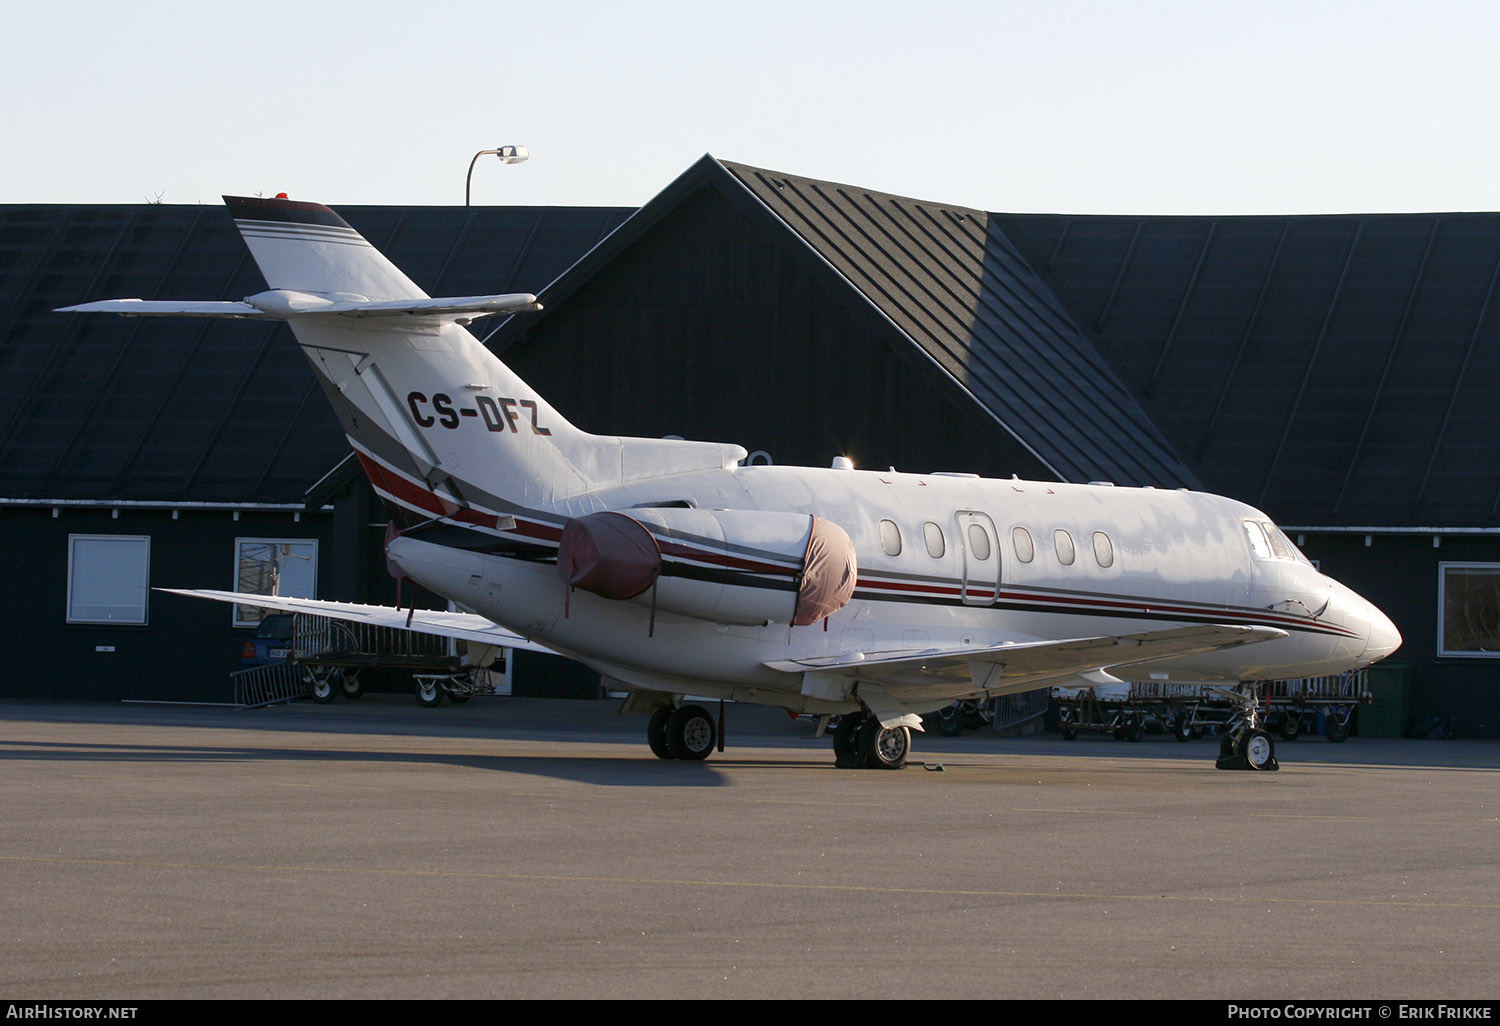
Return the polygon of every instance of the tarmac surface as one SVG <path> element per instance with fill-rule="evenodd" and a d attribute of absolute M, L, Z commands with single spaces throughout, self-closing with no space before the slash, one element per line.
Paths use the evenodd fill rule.
<path fill-rule="evenodd" d="M 701 764 L 657 761 L 644 746 L 644 716 L 616 716 L 614 703 L 491 698 L 426 711 L 405 696 L 369 695 L 360 701 L 239 711 L 217 707 L 0 700 L 0 1000 L 212 998 L 1114 998 L 1495 1000 L 1500 988 L 1500 741 L 1278 740 L 1279 773 L 1215 771 L 1216 741 L 1078 739 L 918 736 L 913 764 L 901 772 L 835 770 L 829 741 L 780 711 L 730 706 L 728 750 Z"/>

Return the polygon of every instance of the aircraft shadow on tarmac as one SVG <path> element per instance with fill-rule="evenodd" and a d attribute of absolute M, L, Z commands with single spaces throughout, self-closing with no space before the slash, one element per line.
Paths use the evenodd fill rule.
<path fill-rule="evenodd" d="M 750 765 L 751 761 L 721 757 L 713 762 L 666 762 L 652 758 L 593 757 L 570 752 L 545 755 L 529 754 L 427 753 L 403 751 L 201 745 L 121 744 L 0 740 L 0 764 L 10 761 L 39 761 L 93 764 L 127 763 L 154 764 L 306 762 L 310 771 L 325 763 L 360 763 L 388 765 L 439 766 L 539 776 L 604 786 L 697 787 L 722 787 L 732 782 L 727 772 Z M 806 759 L 755 761 L 754 765 L 762 769 L 804 770 L 815 767 L 833 770 L 832 761 L 810 756 Z"/>

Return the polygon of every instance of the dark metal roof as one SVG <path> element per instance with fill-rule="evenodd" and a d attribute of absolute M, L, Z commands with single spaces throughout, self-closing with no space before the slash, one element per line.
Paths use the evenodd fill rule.
<path fill-rule="evenodd" d="M 348 451 L 341 430 L 285 326 L 235 322 L 55 315 L 53 308 L 107 297 L 235 299 L 266 287 L 225 211 L 219 206 L 87 206 L 0 205 L 0 498 L 215 502 L 295 502 Z M 350 207 L 339 212 L 432 294 L 460 295 L 539 290 L 618 226 L 631 211 L 616 208 Z"/>
<path fill-rule="evenodd" d="M 992 215 L 992 223 L 1009 236 L 1117 367 L 1185 457 L 1197 460 L 1212 487 L 1265 507 L 1283 522 L 1311 525 L 1494 526 L 1500 505 L 1500 319 L 1495 293 L 1500 274 L 1500 213 L 1460 214 L 1206 218 Z"/>
<path fill-rule="evenodd" d="M 984 211 L 931 203 L 724 162 L 723 166 L 898 329 L 966 389 L 981 406 L 1064 480 L 1198 487 L 1201 479 L 1156 427 L 1087 334 Z"/>

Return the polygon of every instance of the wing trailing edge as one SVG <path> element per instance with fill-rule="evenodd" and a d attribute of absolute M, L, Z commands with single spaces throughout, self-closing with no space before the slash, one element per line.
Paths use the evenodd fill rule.
<path fill-rule="evenodd" d="M 241 301 L 187 301 L 120 299 L 91 302 L 57 309 L 61 313 L 112 313 L 124 316 L 138 316 L 287 320 L 308 317 L 338 316 L 360 318 L 401 316 L 465 322 L 474 318 L 499 314 L 536 311 L 542 309 L 534 295 L 525 293 L 484 296 L 374 300 L 348 293 L 321 294 L 282 289 L 274 289 L 247 297 Z"/>
<path fill-rule="evenodd" d="M 206 589 L 182 589 L 161 588 L 153 590 L 196 598 L 327 617 L 331 619 L 412 631 L 460 640 L 550 654 L 550 649 L 503 628 L 477 614 L 426 610 L 401 610 L 393 607 L 231 592 Z"/>

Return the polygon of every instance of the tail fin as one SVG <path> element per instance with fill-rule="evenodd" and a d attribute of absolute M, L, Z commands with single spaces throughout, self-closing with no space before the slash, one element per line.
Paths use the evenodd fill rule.
<path fill-rule="evenodd" d="M 476 315 L 540 309 L 532 294 L 432 299 L 328 207 L 289 199 L 226 198 L 227 205 L 271 289 L 237 303 L 110 301 L 67 309 L 142 315 L 247 317 L 286 319 L 317 375 L 374 487 L 404 526 L 442 516 L 493 527 L 513 510 L 546 510 L 569 497 L 632 480 L 730 466 L 746 455 L 735 445 L 592 435 L 575 428 L 463 327 Z"/>

